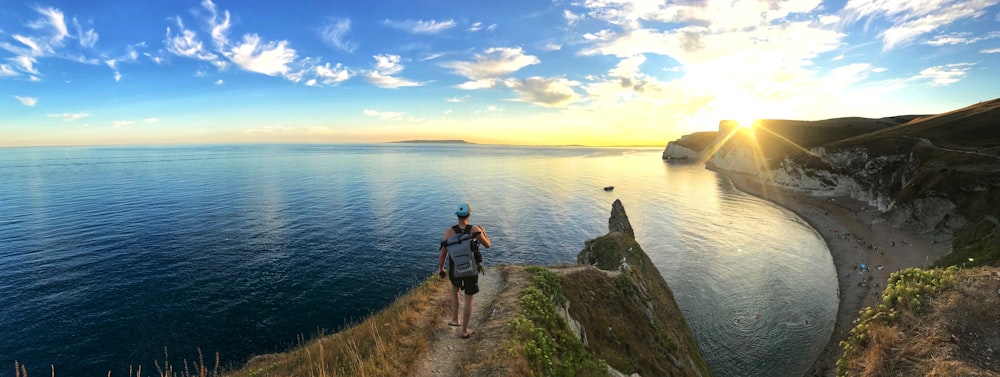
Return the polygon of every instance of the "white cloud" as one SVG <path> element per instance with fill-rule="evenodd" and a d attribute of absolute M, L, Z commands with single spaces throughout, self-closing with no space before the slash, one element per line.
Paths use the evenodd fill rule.
<path fill-rule="evenodd" d="M 35 59 L 31 57 L 27 56 L 19 56 L 8 60 L 15 63 L 19 67 L 21 71 L 31 74 L 39 75 L 39 71 L 34 67 Z"/>
<path fill-rule="evenodd" d="M 939 35 L 930 40 L 924 42 L 924 44 L 935 46 L 966 44 L 970 44 L 991 39 L 1000 38 L 1000 31 L 995 31 L 981 35 L 975 35 L 969 32 L 961 32 Z"/>
<path fill-rule="evenodd" d="M 321 80 L 320 82 L 325 85 L 333 85 L 348 80 L 352 75 L 351 71 L 346 68 L 339 63 L 332 67 L 327 63 L 321 66 L 318 65 L 314 67 L 316 75 Z"/>
<path fill-rule="evenodd" d="M 530 77 L 522 80 L 513 78 L 505 80 L 505 85 L 519 94 L 520 96 L 517 101 L 530 103 L 546 107 L 563 107 L 579 100 L 580 96 L 573 89 L 574 86 L 580 86 L 579 82 L 568 80 L 564 78 L 552 78 Z"/>
<path fill-rule="evenodd" d="M 1000 53 L 1000 48 L 995 48 L 991 49 L 986 49 L 980 50 L 980 53 L 989 54 L 993 54 Z"/>
<path fill-rule="evenodd" d="M 450 68 L 457 74 L 468 78 L 473 81 L 481 81 L 488 79 L 496 78 L 513 73 L 527 66 L 540 63 L 540 60 L 536 56 L 524 54 L 521 48 L 489 48 L 481 55 L 477 54 L 472 62 L 464 61 L 458 61 L 446 62 L 442 64 L 443 67 Z"/>
<path fill-rule="evenodd" d="M 932 86 L 947 86 L 961 80 L 975 63 L 955 63 L 939 66 L 930 67 L 921 71 L 919 75 L 912 78 L 912 80 L 930 80 Z"/>
<path fill-rule="evenodd" d="M 469 96 L 463 96 L 461 97 L 455 97 L 445 98 L 445 101 L 451 103 L 458 103 L 463 102 L 469 99 Z"/>
<path fill-rule="evenodd" d="M 113 121 L 112 124 L 113 127 L 121 127 L 130 125 L 135 123 L 134 121 L 128 120 L 122 120 L 120 121 Z"/>
<path fill-rule="evenodd" d="M 50 7 L 40 8 L 33 9 L 44 17 L 26 24 L 27 27 L 35 31 L 34 35 L 27 36 L 20 34 L 15 34 L 11 36 L 20 45 L 7 42 L 0 42 L 0 47 L 17 55 L 35 57 L 51 56 L 55 54 L 57 48 L 62 47 L 64 39 L 68 34 L 64 16 L 60 10 Z"/>
<path fill-rule="evenodd" d="M 292 130 L 287 127 L 276 126 L 278 127 L 268 127 L 254 128 L 246 130 L 245 133 L 267 133 L 282 132 L 286 132 Z"/>
<path fill-rule="evenodd" d="M 158 65 L 162 64 L 165 60 L 163 57 L 159 56 L 155 56 L 147 52 L 142 54 Z"/>
<path fill-rule="evenodd" d="M 220 86 L 224 84 L 224 81 L 222 79 L 218 79 L 215 83 L 215 85 Z"/>
<path fill-rule="evenodd" d="M 145 123 L 156 123 L 160 121 L 160 119 L 156 118 L 147 118 L 143 119 L 144 124 Z"/>
<path fill-rule="evenodd" d="M 120 80 L 122 77 L 121 73 L 117 71 L 115 71 L 113 77 L 116 82 L 120 82 Z"/>
<path fill-rule="evenodd" d="M 374 68 L 365 75 L 369 82 L 379 87 L 393 89 L 403 87 L 423 86 L 427 83 L 417 82 L 402 78 L 391 76 L 402 71 L 404 67 L 401 63 L 401 58 L 399 55 L 387 54 L 381 54 L 373 56 L 376 62 Z"/>
<path fill-rule="evenodd" d="M 571 25 L 571 26 L 577 23 L 582 17 L 582 16 L 575 14 L 569 10 L 563 10 L 563 15 L 566 20 L 567 24 Z"/>
<path fill-rule="evenodd" d="M 69 122 L 88 117 L 90 115 L 86 113 L 63 113 L 61 114 L 47 114 L 48 117 L 61 119 L 65 122 Z"/>
<path fill-rule="evenodd" d="M 406 31 L 415 34 L 435 34 L 454 27 L 458 24 L 453 20 L 440 21 L 432 20 L 425 21 L 423 20 L 414 20 L 394 21 L 386 19 L 384 24 L 394 28 Z"/>
<path fill-rule="evenodd" d="M 382 75 L 377 72 L 373 71 L 367 74 L 366 77 L 371 83 L 378 87 L 392 89 L 403 87 L 421 86 L 425 84 L 401 78 Z"/>
<path fill-rule="evenodd" d="M 248 71 L 256 72 L 271 76 L 288 73 L 289 69 L 288 65 L 296 59 L 296 51 L 287 46 L 287 41 L 269 42 L 261 45 L 259 36 L 255 34 L 244 35 L 243 43 L 230 49 L 226 55 L 233 63 Z"/>
<path fill-rule="evenodd" d="M 474 32 L 478 31 L 482 29 L 482 22 L 475 22 L 470 26 L 468 30 L 472 32 Z"/>
<path fill-rule="evenodd" d="M 385 75 L 390 75 L 395 74 L 401 71 L 403 67 L 400 63 L 401 57 L 398 55 L 386 54 L 374 55 L 373 57 L 376 61 L 374 70 L 379 73 Z"/>
<path fill-rule="evenodd" d="M 69 35 L 66 23 L 65 22 L 64 15 L 60 10 L 50 7 L 46 8 L 38 8 L 35 10 L 44 15 L 48 18 L 48 24 L 37 22 L 34 24 L 28 24 L 33 28 L 41 29 L 48 26 L 54 29 L 55 33 L 52 37 L 53 42 L 58 42 Z"/>
<path fill-rule="evenodd" d="M 76 31 L 76 36 L 78 40 L 81 47 L 86 48 L 93 48 L 96 44 L 99 38 L 98 33 L 93 29 L 83 30 L 83 28 L 74 16 L 73 21 Z"/>
<path fill-rule="evenodd" d="M 562 45 L 555 43 L 547 43 L 543 48 L 544 50 L 549 51 L 557 51 L 561 49 Z"/>
<path fill-rule="evenodd" d="M 180 17 L 175 17 L 178 30 L 175 35 L 168 26 L 164 44 L 167 51 L 175 55 L 209 62 L 220 70 L 225 70 L 231 62 L 243 70 L 273 76 L 280 76 L 290 81 L 310 86 L 338 84 L 352 76 L 351 71 L 340 64 L 332 66 L 318 58 L 308 57 L 300 58 L 287 40 L 265 41 L 256 33 L 245 33 L 239 42 L 233 43 L 227 35 L 232 27 L 230 11 L 226 10 L 219 10 L 211 0 L 203 0 L 201 4 L 208 14 L 203 16 L 202 20 L 210 31 L 212 47 L 206 46 L 194 31 L 185 27 Z M 353 45 L 342 40 L 343 35 L 349 28 L 349 20 L 336 21 L 320 31 L 327 43 L 338 44 L 345 49 L 354 49 Z M 217 80 L 216 84 L 221 85 L 223 80 Z"/>
<path fill-rule="evenodd" d="M 212 53 L 205 49 L 203 42 L 197 37 L 197 33 L 184 27 L 182 22 L 178 17 L 177 24 L 179 30 L 177 35 L 173 34 L 170 27 L 167 28 L 165 44 L 167 51 L 176 55 L 210 62 L 214 65 L 221 68 L 225 68 L 225 63 L 219 60 L 218 55 Z"/>
<path fill-rule="evenodd" d="M 0 64 L 0 76 L 16 76 L 20 74 L 9 65 L 5 64 Z"/>
<path fill-rule="evenodd" d="M 948 0 L 926 1 L 888 0 L 883 1 L 861 0 L 849 0 L 842 12 L 850 22 L 855 22 L 864 18 L 875 19 L 886 19 L 891 26 L 882 31 L 883 50 L 887 51 L 899 46 L 907 44 L 924 35 L 966 18 L 973 18 L 981 16 L 987 8 L 994 4 L 996 0 Z"/>
<path fill-rule="evenodd" d="M 458 85 L 456 87 L 460 89 L 468 90 L 487 89 L 494 88 L 500 80 L 491 78 L 489 79 L 483 79 L 468 81 Z"/>
<path fill-rule="evenodd" d="M 23 105 L 31 107 L 35 105 L 38 101 L 38 99 L 34 97 L 28 97 L 14 96 L 17 100 L 21 102 Z"/>
<path fill-rule="evenodd" d="M 351 41 L 345 40 L 346 34 L 350 31 L 351 25 L 350 19 L 344 18 L 330 19 L 322 28 L 320 32 L 323 41 L 333 47 L 352 54 L 357 48 L 357 44 Z"/>
<path fill-rule="evenodd" d="M 215 5 L 211 0 L 203 0 L 202 5 L 205 9 L 209 11 L 210 15 L 207 21 L 210 28 L 210 34 L 216 49 L 223 51 L 228 44 L 228 38 L 226 34 L 231 25 L 230 22 L 230 14 L 228 10 L 223 11 L 223 17 L 221 21 Z"/>
<path fill-rule="evenodd" d="M 402 118 L 402 116 L 406 114 L 402 112 L 384 112 L 368 109 L 364 109 L 362 113 L 366 116 L 379 118 L 381 120 L 397 120 Z"/>

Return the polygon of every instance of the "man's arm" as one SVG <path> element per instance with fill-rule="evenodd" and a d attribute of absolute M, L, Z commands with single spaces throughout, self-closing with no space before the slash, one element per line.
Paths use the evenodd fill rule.
<path fill-rule="evenodd" d="M 479 233 L 477 237 L 477 239 L 482 246 L 486 248 L 490 248 L 491 244 L 489 237 L 487 236 L 483 227 L 477 225 Z"/>
<path fill-rule="evenodd" d="M 444 264 L 447 254 L 447 250 L 445 246 L 441 246 L 439 256 L 438 267 L 438 271 L 439 275 L 444 273 Z M 447 240 L 448 238 L 452 236 L 452 231 L 450 228 L 444 233 L 443 240 Z"/>

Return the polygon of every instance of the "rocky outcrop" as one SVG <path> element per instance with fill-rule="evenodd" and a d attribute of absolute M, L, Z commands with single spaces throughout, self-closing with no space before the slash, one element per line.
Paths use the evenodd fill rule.
<path fill-rule="evenodd" d="M 612 205 L 611 215 L 609 218 L 609 233 L 618 232 L 623 232 L 634 239 L 635 235 L 627 215 L 625 212 L 623 205 L 619 199 L 616 199 Z"/>
<path fill-rule="evenodd" d="M 562 290 L 567 300 L 566 306 L 570 319 L 566 321 L 588 343 L 588 348 L 615 370 L 625 375 L 658 376 L 710 376 L 712 373 L 698 347 L 688 325 L 674 299 L 672 291 L 659 272 L 634 238 L 634 233 L 621 201 L 615 200 L 609 221 L 609 234 L 587 241 L 578 256 L 579 267 L 566 268 L 560 273 Z"/>

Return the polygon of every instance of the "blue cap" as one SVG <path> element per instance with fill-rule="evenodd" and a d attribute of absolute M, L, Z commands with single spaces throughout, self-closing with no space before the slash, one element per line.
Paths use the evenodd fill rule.
<path fill-rule="evenodd" d="M 468 204 L 466 203 L 462 203 L 458 205 L 458 206 L 455 213 L 456 216 L 463 217 L 469 216 L 470 212 L 470 208 Z"/>

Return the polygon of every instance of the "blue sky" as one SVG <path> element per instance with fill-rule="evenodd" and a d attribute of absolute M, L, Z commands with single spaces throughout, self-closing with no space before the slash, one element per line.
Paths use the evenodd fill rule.
<path fill-rule="evenodd" d="M 0 146 L 256 142 L 375 142 L 414 139 L 462 139 L 483 143 L 617 145 L 661 145 L 686 133 L 715 129 L 720 119 L 782 118 L 811 120 L 847 116 L 873 117 L 942 112 L 1000 96 L 1000 0 L 738 0 L 644 1 L 640 0 L 283 2 L 265 1 L 0 1 Z"/>

